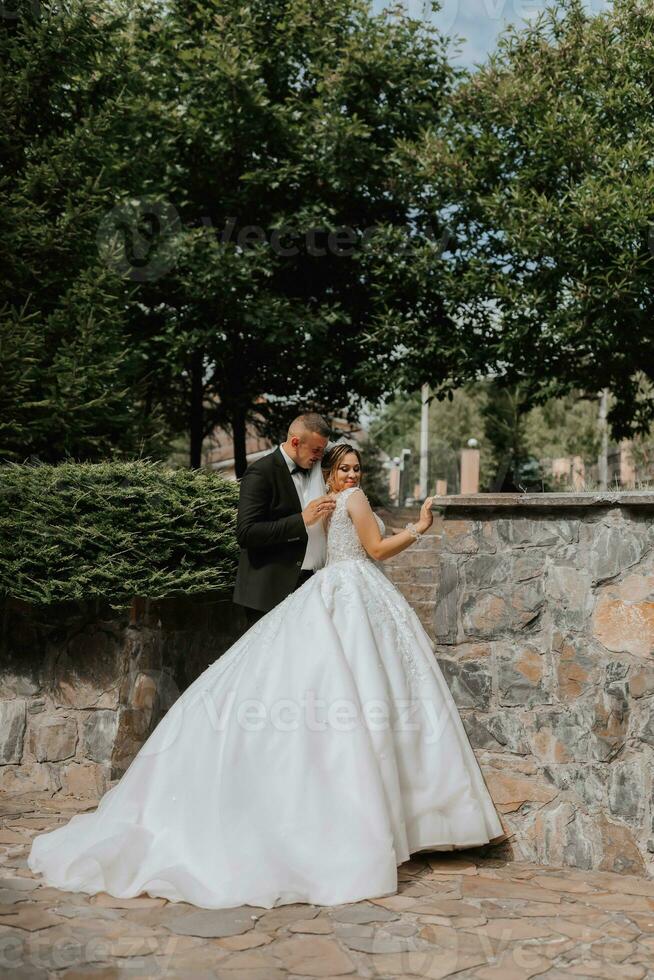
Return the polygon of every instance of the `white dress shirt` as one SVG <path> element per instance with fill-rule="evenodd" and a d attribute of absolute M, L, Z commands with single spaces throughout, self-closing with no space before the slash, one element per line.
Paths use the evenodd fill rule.
<path fill-rule="evenodd" d="M 298 495 L 303 510 L 310 502 L 326 492 L 320 461 L 314 464 L 307 475 L 300 472 L 292 472 L 297 465 L 293 459 L 288 455 L 280 444 L 279 448 L 292 476 Z M 301 570 L 316 570 L 324 566 L 326 558 L 326 538 L 322 520 L 306 527 L 308 538 L 307 546 Z"/>

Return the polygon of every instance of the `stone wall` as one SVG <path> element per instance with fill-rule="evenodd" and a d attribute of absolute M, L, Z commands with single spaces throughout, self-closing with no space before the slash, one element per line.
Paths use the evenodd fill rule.
<path fill-rule="evenodd" d="M 634 493 L 603 495 L 485 495 L 445 498 L 432 530 L 417 544 L 384 565 L 387 574 L 412 603 L 430 636 L 507 831 L 507 854 L 540 863 L 643 874 L 654 872 L 654 496 Z M 98 797 L 120 776 L 170 705 L 246 628 L 239 609 L 227 597 L 205 596 L 152 602 L 138 600 L 121 616 L 98 604 L 66 604 L 43 618 L 22 603 L 10 602 L 3 609 L 0 670 L 0 790 L 12 792 L 42 791 Z M 383 513 L 389 531 L 416 515 L 395 512 Z"/>
<path fill-rule="evenodd" d="M 458 705 L 509 837 L 509 849 L 514 856 L 547 864 L 651 874 L 654 870 L 654 495 L 634 492 L 613 494 L 484 495 L 446 498 L 441 522 L 436 527 L 429 564 L 409 550 L 404 568 L 390 568 L 391 576 L 416 605 L 431 602 L 431 628 L 437 657 Z"/>
<path fill-rule="evenodd" d="M 122 615 L 97 602 L 60 604 L 44 614 L 19 601 L 8 601 L 2 609 L 2 636 L 0 642 L 0 791 L 19 793 L 36 791 L 98 797 L 125 771 L 142 744 L 181 692 L 233 643 L 246 627 L 241 611 L 228 597 L 213 595 L 150 601 L 137 598 Z"/>
<path fill-rule="evenodd" d="M 438 570 L 440 559 L 443 520 L 439 514 L 435 513 L 432 529 L 411 547 L 383 563 L 381 568 L 410 603 L 432 641 L 436 642 L 436 634 L 434 626 L 434 608 L 438 598 Z M 377 511 L 385 523 L 387 535 L 402 529 L 408 521 L 415 522 L 418 518 L 418 509 L 401 508 Z"/>

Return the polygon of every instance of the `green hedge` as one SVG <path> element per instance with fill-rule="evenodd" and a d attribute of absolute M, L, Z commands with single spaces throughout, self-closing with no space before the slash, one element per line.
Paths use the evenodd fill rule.
<path fill-rule="evenodd" d="M 234 581 L 239 552 L 235 532 L 238 486 L 209 471 L 175 470 L 159 462 L 141 460 L 133 462 L 38 464 L 8 464 L 0 467 L 0 596 L 17 598 L 41 606 L 67 600 L 106 599 L 115 609 L 126 607 L 135 596 L 154 598 L 229 589 Z"/>

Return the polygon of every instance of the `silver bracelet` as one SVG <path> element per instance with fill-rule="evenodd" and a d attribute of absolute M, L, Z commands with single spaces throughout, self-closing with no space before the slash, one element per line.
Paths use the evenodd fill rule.
<path fill-rule="evenodd" d="M 415 541 L 421 540 L 422 533 L 418 531 L 417 526 L 413 523 L 407 523 L 404 528 L 409 531 L 413 536 Z"/>

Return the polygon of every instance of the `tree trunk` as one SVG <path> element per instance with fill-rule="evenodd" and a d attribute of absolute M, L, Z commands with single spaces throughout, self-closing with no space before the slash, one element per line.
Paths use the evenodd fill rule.
<path fill-rule="evenodd" d="M 203 356 L 201 351 L 194 351 L 191 357 L 191 394 L 190 417 L 190 468 L 195 469 L 201 467 L 204 424 L 203 411 L 203 396 L 204 390 L 203 367 Z"/>
<path fill-rule="evenodd" d="M 234 410 L 232 421 L 234 458 L 235 466 L 235 473 L 237 478 L 241 478 L 247 467 L 246 442 L 246 413 L 242 410 L 238 408 Z"/>

